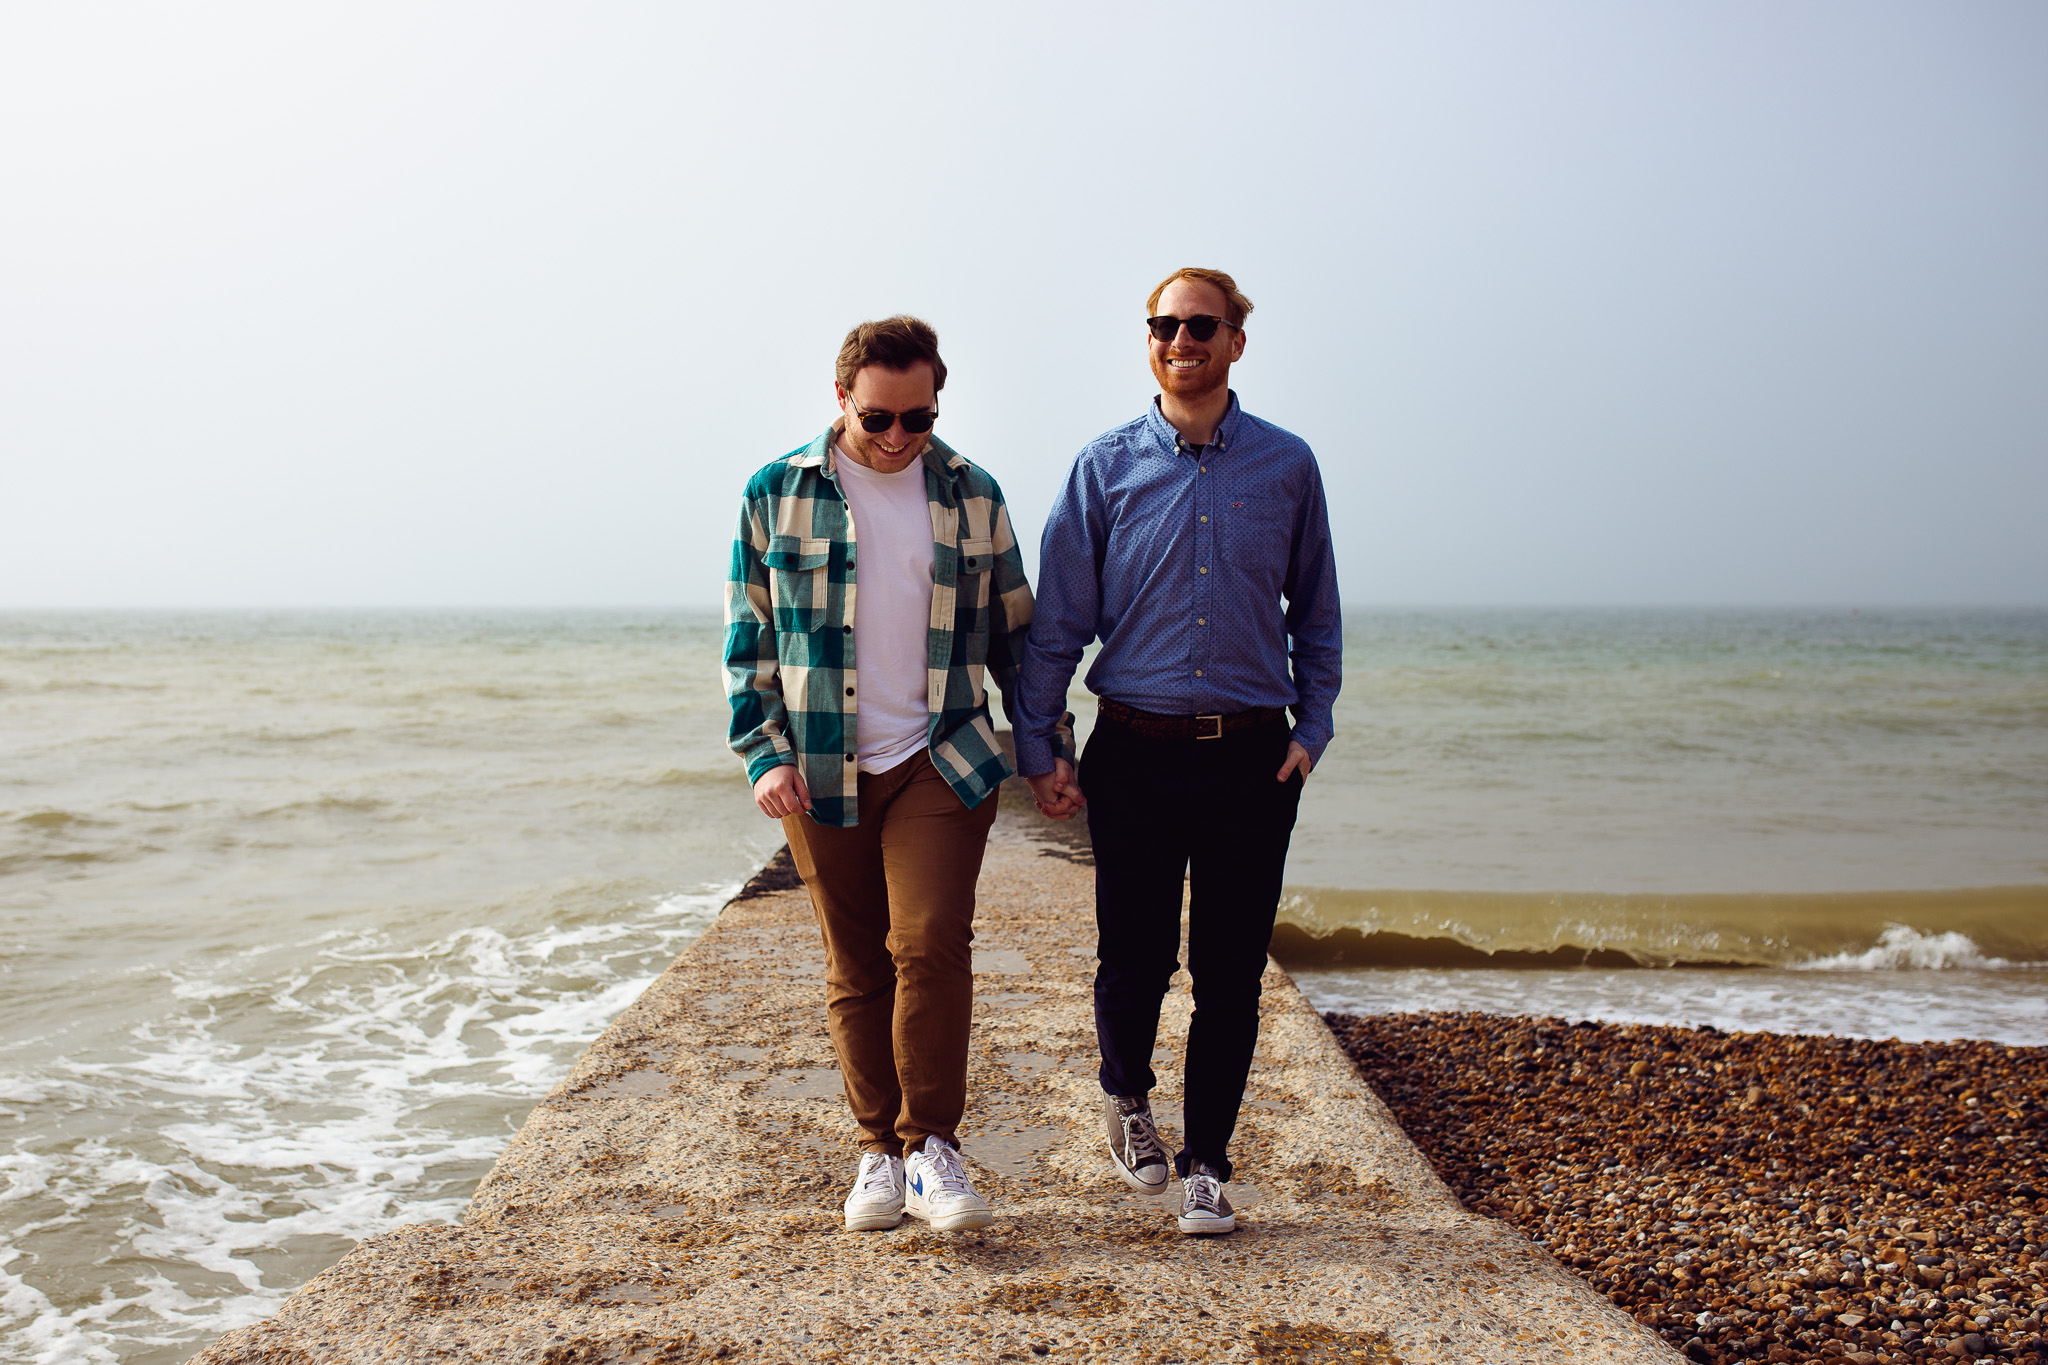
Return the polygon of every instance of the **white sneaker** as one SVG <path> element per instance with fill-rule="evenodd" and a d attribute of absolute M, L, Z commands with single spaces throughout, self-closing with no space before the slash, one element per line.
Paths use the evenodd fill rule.
<path fill-rule="evenodd" d="M 913 1216 L 927 1221 L 933 1230 L 948 1231 L 981 1228 L 993 1223 L 993 1215 L 987 1202 L 974 1190 L 961 1164 L 957 1151 L 943 1140 L 929 1135 L 922 1150 L 909 1154 L 905 1160 L 905 1210 Z"/>
<path fill-rule="evenodd" d="M 892 1155 L 871 1152 L 863 1155 L 853 1187 L 844 1203 L 845 1229 L 850 1230 L 876 1230 L 894 1228 L 902 1221 L 905 1205 L 905 1173 L 902 1159 Z"/>

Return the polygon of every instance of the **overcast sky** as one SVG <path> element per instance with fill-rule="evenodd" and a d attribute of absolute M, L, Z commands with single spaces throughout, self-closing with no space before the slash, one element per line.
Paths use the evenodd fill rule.
<path fill-rule="evenodd" d="M 940 432 L 1001 480 L 1029 547 L 1074 450 L 1150 400 L 1141 319 L 1149 287 L 1184 263 L 1227 268 L 1257 304 L 1234 383 L 1248 409 L 1308 438 L 1326 477 L 1349 603 L 2048 603 L 2048 7 L 2037 3 L 1398 4 L 1066 5 L 294 4 L 12 5 L 0 11 L 0 606 L 716 604 L 741 482 L 827 425 L 836 345 L 856 320 L 912 310 L 936 325 L 951 369 Z"/>

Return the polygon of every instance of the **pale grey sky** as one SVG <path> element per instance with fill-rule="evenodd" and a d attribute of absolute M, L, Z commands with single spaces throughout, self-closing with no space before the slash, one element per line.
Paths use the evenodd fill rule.
<path fill-rule="evenodd" d="M 9 5 L 0 28 L 0 606 L 715 604 L 740 485 L 750 471 L 823 429 L 836 344 L 853 321 L 907 309 L 934 322 L 952 370 L 940 431 L 1001 479 L 1029 547 L 1073 451 L 1150 399 L 1140 320 L 1149 286 L 1183 263 L 1230 269 L 1257 304 L 1235 385 L 1248 408 L 1310 439 L 1327 477 L 1349 603 L 2048 603 L 2048 8 L 2037 3 L 1407 4 L 939 5 L 351 4 Z"/>

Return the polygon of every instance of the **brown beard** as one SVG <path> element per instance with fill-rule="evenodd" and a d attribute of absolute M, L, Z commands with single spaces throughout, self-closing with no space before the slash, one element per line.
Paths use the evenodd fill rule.
<path fill-rule="evenodd" d="M 1171 369 L 1162 357 L 1155 353 L 1150 356 L 1151 369 L 1162 393 L 1169 393 L 1184 400 L 1198 400 L 1226 387 L 1228 383 L 1229 362 L 1213 352 L 1207 364 L 1194 373 L 1200 378 L 1193 378 Z"/>

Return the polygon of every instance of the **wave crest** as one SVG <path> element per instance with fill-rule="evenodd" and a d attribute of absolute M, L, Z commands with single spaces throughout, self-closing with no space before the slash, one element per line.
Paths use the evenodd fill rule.
<path fill-rule="evenodd" d="M 1405 967 L 1751 967 L 1812 970 L 1911 970 L 2034 968 L 2048 962 L 2048 885 L 1934 891 L 1807 894 L 1649 894 L 1448 892 L 1296 889 L 1282 905 L 1272 952 L 1289 965 Z"/>
<path fill-rule="evenodd" d="M 1859 952 L 1847 951 L 1795 964 L 1799 970 L 1843 970 L 1876 971 L 1882 970 L 1997 969 L 2020 965 L 2003 958 L 1986 955 L 1970 937 L 1957 931 L 1924 932 L 1903 924 L 1889 924 L 1882 930 L 1876 944 Z"/>

